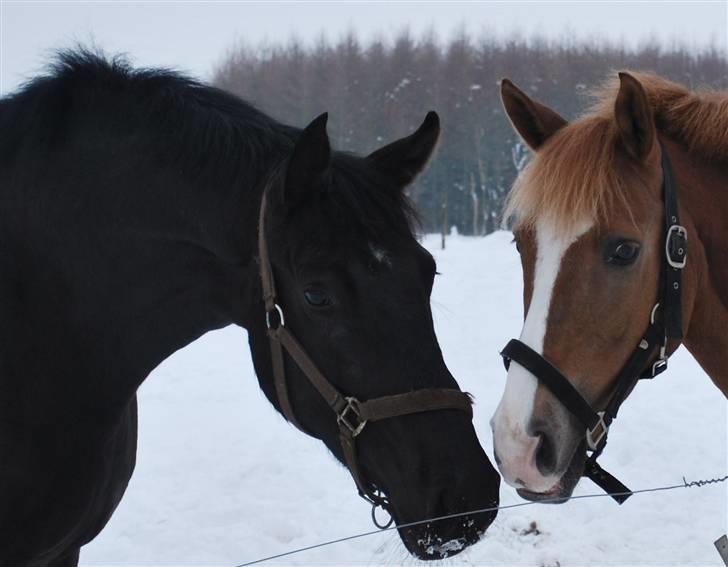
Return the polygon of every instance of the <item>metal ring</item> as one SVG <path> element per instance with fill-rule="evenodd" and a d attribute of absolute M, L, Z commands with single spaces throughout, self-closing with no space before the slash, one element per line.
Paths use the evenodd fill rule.
<path fill-rule="evenodd" d="M 278 312 L 279 320 L 279 325 L 275 328 L 285 327 L 285 320 L 283 312 L 281 307 L 276 303 L 273 308 Z M 271 311 L 266 311 L 265 315 L 267 328 L 270 330 L 272 328 L 270 319 L 270 315 Z"/>
<path fill-rule="evenodd" d="M 650 318 L 651 325 L 655 323 L 655 318 L 657 310 L 660 306 L 660 302 L 656 303 L 652 310 Z"/>
<path fill-rule="evenodd" d="M 377 528 L 384 530 L 388 528 L 393 524 L 394 520 L 393 516 L 389 512 L 385 507 L 384 503 L 376 503 L 375 501 L 372 505 L 371 517 L 374 524 Z M 381 524 L 378 520 L 376 516 L 376 512 L 377 508 L 382 508 L 389 516 L 389 521 L 385 524 Z"/>

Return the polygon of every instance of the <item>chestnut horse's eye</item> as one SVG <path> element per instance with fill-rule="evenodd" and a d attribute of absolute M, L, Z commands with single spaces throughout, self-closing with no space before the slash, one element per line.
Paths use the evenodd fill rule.
<path fill-rule="evenodd" d="M 314 289 L 304 291 L 304 295 L 305 299 L 309 305 L 316 307 L 322 307 L 327 306 L 331 304 L 331 300 L 327 294 L 323 291 Z"/>
<path fill-rule="evenodd" d="M 637 242 L 629 241 L 620 241 L 611 246 L 606 258 L 607 262 L 615 265 L 624 266 L 632 264 L 637 259 L 640 250 L 640 246 Z"/>

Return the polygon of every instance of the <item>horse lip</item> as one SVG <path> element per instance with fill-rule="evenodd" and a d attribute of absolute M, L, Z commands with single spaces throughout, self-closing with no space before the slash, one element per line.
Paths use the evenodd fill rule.
<path fill-rule="evenodd" d="M 543 501 L 549 501 L 553 500 L 555 503 L 559 503 L 569 499 L 561 495 L 563 490 L 563 489 L 559 481 L 553 487 L 546 491 L 538 492 L 531 491 L 525 488 L 521 488 L 517 489 L 517 493 L 523 498 L 527 500 L 536 502 Z"/>

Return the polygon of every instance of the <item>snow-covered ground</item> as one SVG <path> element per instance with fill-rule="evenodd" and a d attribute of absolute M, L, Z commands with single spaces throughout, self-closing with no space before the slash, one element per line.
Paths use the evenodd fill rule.
<path fill-rule="evenodd" d="M 155 371 L 140 390 L 140 437 L 137 469 L 122 503 L 104 532 L 81 552 L 82 565 L 234 565 L 295 548 L 372 529 L 368 506 L 357 497 L 351 477 L 320 444 L 287 425 L 264 399 L 253 372 L 244 331 L 233 327 L 209 334 L 171 357 Z M 444 563 L 451 565 L 722 565 L 712 542 L 727 531 L 728 484 L 636 495 L 621 507 L 608 498 L 576 500 L 560 506 L 536 505 L 502 511 L 482 542 Z M 436 324 L 445 359 L 463 389 L 476 395 L 475 422 L 482 444 L 492 458 L 492 443 L 488 423 L 503 390 L 505 373 L 497 350 L 521 330 L 521 276 L 518 256 L 506 232 L 483 238 L 450 237 L 446 251 L 439 251 L 439 238 L 427 237 L 424 242 L 436 257 L 440 273 L 432 296 Z M 650 383 L 640 383 L 620 413 L 601 464 L 634 489 L 680 483 L 684 474 L 689 479 L 723 476 L 728 468 L 726 401 L 683 348 L 671 359 L 669 371 Z M 276 564 L 325 565 L 413 564 L 394 531 L 284 558 Z M 509 486 L 501 487 L 501 504 L 522 502 Z M 599 493 L 599 489 L 584 479 L 575 493 Z M 540 533 L 525 533 L 533 521 Z"/>

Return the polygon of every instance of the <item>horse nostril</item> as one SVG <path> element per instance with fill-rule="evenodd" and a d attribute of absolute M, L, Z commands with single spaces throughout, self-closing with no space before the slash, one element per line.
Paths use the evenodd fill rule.
<path fill-rule="evenodd" d="M 556 456 L 555 445 L 548 435 L 542 432 L 535 433 L 539 439 L 539 443 L 536 450 L 535 462 L 538 470 L 544 476 L 549 476 L 554 473 L 556 466 Z"/>

